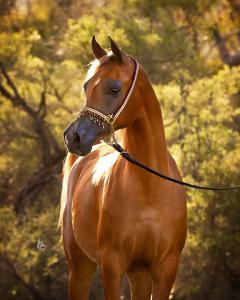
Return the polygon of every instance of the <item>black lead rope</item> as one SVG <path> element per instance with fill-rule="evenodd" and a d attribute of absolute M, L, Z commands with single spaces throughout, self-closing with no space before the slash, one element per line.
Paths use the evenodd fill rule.
<path fill-rule="evenodd" d="M 189 183 L 172 178 L 154 170 L 144 165 L 132 157 L 117 143 L 111 145 L 117 151 L 128 161 L 133 164 L 138 166 L 143 169 L 157 176 L 169 181 L 176 183 L 180 185 L 187 186 L 187 187 L 205 190 L 219 191 L 222 190 L 231 190 L 240 188 L 240 185 L 229 187 L 222 188 L 214 187 L 201 186 Z"/>

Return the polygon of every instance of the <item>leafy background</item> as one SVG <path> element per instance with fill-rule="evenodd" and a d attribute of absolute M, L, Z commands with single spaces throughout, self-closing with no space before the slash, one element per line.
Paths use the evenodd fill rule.
<path fill-rule="evenodd" d="M 177 161 L 185 180 L 202 184 L 225 186 L 240 183 L 240 152 L 240 0 L 116 0 L 84 1 L 70 0 L 0 0 L 0 202 L 0 298 L 8 300 L 17 299 L 22 300 L 67 299 L 67 270 L 57 226 L 62 164 L 65 154 L 62 136 L 63 129 L 76 115 L 83 103 L 82 82 L 87 70 L 87 65 L 93 58 L 90 46 L 91 37 L 95 34 L 102 45 L 108 48 L 107 35 L 115 39 L 124 51 L 138 59 L 147 72 L 153 84 L 163 111 L 168 146 Z M 176 283 L 170 299 L 183 300 L 225 300 L 240 299 L 240 191 L 214 193 L 188 190 L 188 239 L 182 257 Z M 89 299 L 102 299 L 101 285 L 96 272 Z M 43 237 L 47 247 L 44 252 L 37 251 L 36 244 L 39 237 Z M 130 299 L 126 280 L 123 286 L 123 297 Z"/>

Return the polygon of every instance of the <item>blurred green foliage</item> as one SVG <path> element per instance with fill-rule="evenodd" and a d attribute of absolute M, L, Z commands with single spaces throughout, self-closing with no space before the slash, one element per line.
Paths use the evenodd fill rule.
<path fill-rule="evenodd" d="M 59 292 L 59 286 L 64 287 L 67 291 L 66 278 L 66 269 L 63 258 L 61 246 L 59 242 L 59 235 L 57 232 L 57 226 L 58 210 L 53 207 L 43 210 L 40 214 L 32 209 L 27 209 L 20 222 L 18 217 L 11 206 L 1 208 L 1 223 L 0 227 L 1 237 L 1 241 L 0 250 L 2 263 L 1 264 L 1 274 L 5 274 L 1 278 L 1 290 L 0 295 L 2 299 L 53 299 L 57 296 L 63 300 L 66 296 L 63 289 Z M 46 248 L 44 252 L 37 250 L 37 242 L 40 237 L 43 237 Z"/>
<path fill-rule="evenodd" d="M 144 67 L 152 81 L 163 111 L 168 146 L 177 161 L 185 180 L 202 184 L 223 186 L 239 184 L 240 156 L 240 61 L 239 32 L 240 8 L 237 1 L 218 0 L 210 1 L 176 0 L 164 1 L 137 0 L 95 1 L 86 0 L 44 1 L 0 1 L 0 144 L 0 213 L 1 217 L 0 232 L 1 236 L 0 247 L 0 299 L 65 299 L 67 291 L 67 271 L 59 234 L 57 230 L 58 207 L 61 184 L 61 168 L 65 153 L 62 137 L 62 130 L 77 114 L 84 102 L 82 83 L 89 63 L 93 58 L 90 46 L 91 37 L 95 34 L 99 42 L 107 48 L 107 35 L 111 36 L 127 53 L 135 57 Z M 213 193 L 188 190 L 188 237 L 172 298 L 178 300 L 215 299 L 229 300 L 240 299 L 240 218 L 239 191 Z M 38 237 L 43 237 L 47 247 L 44 252 L 38 251 L 36 245 Z M 91 293 L 91 299 L 97 299 L 98 291 L 95 287 L 95 294 Z"/>

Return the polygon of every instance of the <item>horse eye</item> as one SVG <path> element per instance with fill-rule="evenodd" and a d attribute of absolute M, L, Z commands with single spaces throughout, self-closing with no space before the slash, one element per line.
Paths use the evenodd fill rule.
<path fill-rule="evenodd" d="M 107 89 L 107 93 L 114 96 L 118 96 L 118 95 L 121 90 L 121 88 L 122 84 L 120 80 L 115 80 L 111 79 L 109 80 L 108 80 L 106 85 Z"/>

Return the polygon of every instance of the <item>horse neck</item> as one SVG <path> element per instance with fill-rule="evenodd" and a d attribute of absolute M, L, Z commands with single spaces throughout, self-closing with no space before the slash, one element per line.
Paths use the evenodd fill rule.
<path fill-rule="evenodd" d="M 125 134 L 123 140 L 124 146 L 131 155 L 136 159 L 150 167 L 162 172 L 167 175 L 169 174 L 168 157 L 166 141 L 161 110 L 156 95 L 148 78 L 142 70 L 139 80 L 139 95 L 142 99 L 143 106 L 142 107 L 138 118 L 125 129 Z M 143 170 L 142 174 L 145 180 L 149 177 L 149 173 Z"/>

